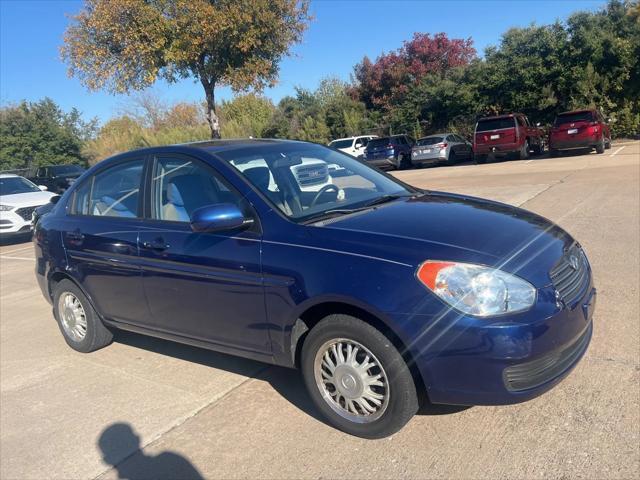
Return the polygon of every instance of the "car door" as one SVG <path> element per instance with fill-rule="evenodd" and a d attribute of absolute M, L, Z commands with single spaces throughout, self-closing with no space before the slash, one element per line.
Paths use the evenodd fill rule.
<path fill-rule="evenodd" d="M 261 235 L 257 216 L 239 193 L 210 166 L 192 157 L 171 154 L 154 156 L 148 180 L 149 191 L 146 215 L 150 224 L 140 233 L 139 244 L 143 273 L 143 282 L 150 311 L 150 328 L 203 341 L 252 353 L 256 356 L 269 356 L 271 351 L 266 320 L 261 267 Z M 198 208 L 218 203 L 233 203 L 241 207 L 246 216 L 255 218 L 254 227 L 248 230 L 206 233 L 192 231 L 190 223 L 191 214 Z"/>
<path fill-rule="evenodd" d="M 139 157 L 128 159 L 102 169 L 83 181 L 74 191 L 68 212 L 63 221 L 62 235 L 68 262 L 68 269 L 92 300 L 100 314 L 107 319 L 128 323 L 141 323 L 149 316 L 142 284 L 141 270 L 138 264 L 138 233 L 144 221 L 141 215 L 141 191 L 145 159 Z"/>

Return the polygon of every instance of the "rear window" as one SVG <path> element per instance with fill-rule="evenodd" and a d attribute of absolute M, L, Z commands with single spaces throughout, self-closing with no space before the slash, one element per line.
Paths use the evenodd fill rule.
<path fill-rule="evenodd" d="M 332 141 L 329 145 L 330 147 L 339 149 L 342 148 L 348 148 L 352 146 L 353 140 L 354 139 L 348 139 L 346 140 L 340 140 Z"/>
<path fill-rule="evenodd" d="M 478 121 L 476 129 L 477 132 L 482 132 L 494 130 L 510 128 L 514 128 L 515 124 L 513 117 L 508 117 L 504 118 L 499 118 L 482 120 Z"/>
<path fill-rule="evenodd" d="M 390 138 L 388 137 L 383 137 L 385 138 L 381 138 L 371 139 L 366 147 L 370 148 L 376 148 L 388 145 L 390 142 Z"/>
<path fill-rule="evenodd" d="M 420 139 L 417 141 L 417 145 L 420 146 L 432 145 L 435 144 L 440 143 L 443 141 L 443 137 L 437 136 L 439 137 L 428 137 Z"/>
<path fill-rule="evenodd" d="M 564 124 L 573 123 L 584 121 L 588 121 L 589 122 L 593 121 L 593 114 L 589 110 L 584 112 L 579 112 L 559 115 L 556 119 L 554 123 L 555 126 L 559 126 Z"/>

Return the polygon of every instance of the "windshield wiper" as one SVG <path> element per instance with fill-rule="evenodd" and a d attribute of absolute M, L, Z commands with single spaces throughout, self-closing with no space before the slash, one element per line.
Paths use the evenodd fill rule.
<path fill-rule="evenodd" d="M 345 215 L 368 210 L 378 205 L 401 198 L 409 197 L 413 195 L 388 194 L 376 198 L 362 206 L 353 208 L 339 208 L 327 210 L 310 216 L 304 219 L 305 224 L 311 221 L 317 221 L 326 218 L 330 218 L 341 215 Z"/>

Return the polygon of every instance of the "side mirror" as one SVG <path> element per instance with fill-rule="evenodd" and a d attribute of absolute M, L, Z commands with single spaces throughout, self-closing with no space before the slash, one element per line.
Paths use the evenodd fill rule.
<path fill-rule="evenodd" d="M 50 198 L 49 202 L 54 205 L 58 203 L 61 198 L 61 195 L 55 195 Z"/>
<path fill-rule="evenodd" d="M 194 232 L 216 232 L 233 230 L 247 227 L 253 223 L 253 219 L 246 219 L 241 211 L 236 205 L 225 203 L 206 206 L 196 209 L 192 214 L 191 223 L 191 227 Z"/>
<path fill-rule="evenodd" d="M 38 188 L 42 191 L 47 191 L 48 189 L 48 187 L 44 185 L 38 185 Z"/>

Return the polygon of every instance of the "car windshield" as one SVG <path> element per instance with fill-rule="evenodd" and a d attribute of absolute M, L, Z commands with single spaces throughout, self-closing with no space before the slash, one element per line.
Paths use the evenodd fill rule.
<path fill-rule="evenodd" d="M 34 184 L 28 180 L 22 177 L 0 177 L 0 195 L 10 195 L 23 193 L 40 192 L 39 188 Z"/>
<path fill-rule="evenodd" d="M 580 122 L 585 121 L 589 122 L 593 121 L 593 115 L 589 110 L 584 112 L 580 112 L 565 114 L 560 115 L 555 119 L 554 126 L 559 126 L 565 124 Z"/>
<path fill-rule="evenodd" d="M 443 141 L 443 137 L 439 136 L 435 136 L 437 137 L 428 137 L 420 139 L 417 141 L 417 145 L 420 146 L 432 145 L 435 144 L 440 143 Z"/>
<path fill-rule="evenodd" d="M 217 152 L 217 156 L 230 163 L 274 205 L 282 212 L 293 220 L 301 222 L 322 216 L 347 213 L 351 210 L 365 207 L 369 204 L 393 199 L 397 196 L 411 196 L 417 192 L 410 187 L 402 184 L 345 154 L 319 145 L 299 143 L 279 144 L 257 147 L 253 146 L 241 149 L 224 152 Z"/>
<path fill-rule="evenodd" d="M 482 132 L 494 130 L 510 128 L 514 128 L 515 124 L 513 117 L 506 117 L 502 118 L 498 118 L 482 120 L 478 121 L 476 129 L 477 132 Z"/>
<path fill-rule="evenodd" d="M 74 165 L 58 165 L 50 167 L 52 173 L 58 175 L 63 174 L 67 174 L 82 173 L 84 170 L 80 166 Z"/>
<path fill-rule="evenodd" d="M 353 143 L 353 139 L 347 139 L 345 140 L 338 140 L 332 141 L 329 145 L 330 147 L 339 149 L 342 148 L 347 148 L 351 147 Z"/>

